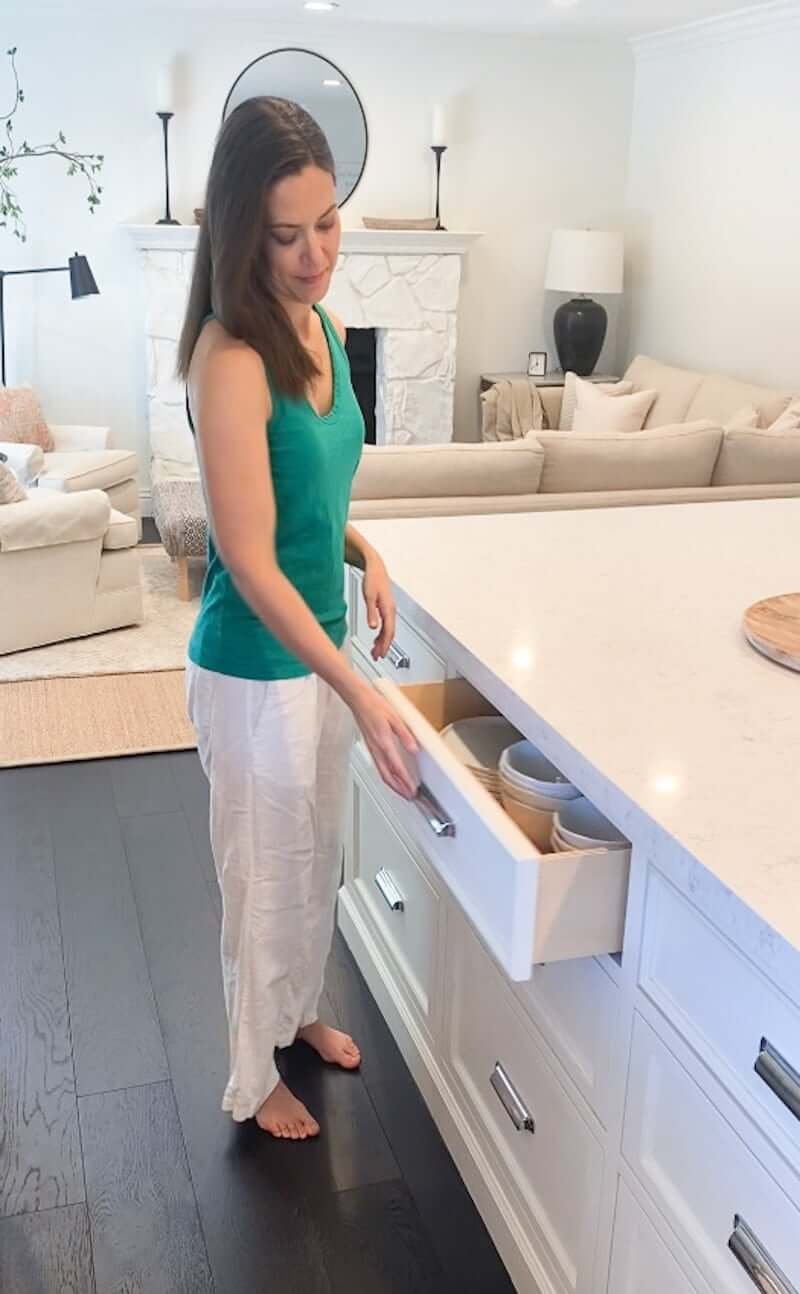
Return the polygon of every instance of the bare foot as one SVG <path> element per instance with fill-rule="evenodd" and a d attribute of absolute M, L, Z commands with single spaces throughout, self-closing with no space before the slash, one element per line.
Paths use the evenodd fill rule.
<path fill-rule="evenodd" d="M 313 1048 L 325 1062 L 350 1070 L 358 1069 L 361 1062 L 360 1050 L 351 1037 L 318 1021 L 310 1025 L 300 1029 L 297 1036 Z"/>
<path fill-rule="evenodd" d="M 283 1139 L 302 1140 L 319 1135 L 320 1126 L 300 1101 L 295 1097 L 281 1079 L 275 1088 L 256 1114 L 258 1126 L 275 1137 Z"/>

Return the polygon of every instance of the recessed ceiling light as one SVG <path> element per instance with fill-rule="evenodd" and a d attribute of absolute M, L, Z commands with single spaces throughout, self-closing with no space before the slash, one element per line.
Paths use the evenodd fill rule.
<path fill-rule="evenodd" d="M 305 0 L 304 9 L 311 11 L 330 11 L 339 7 L 337 0 Z"/>
<path fill-rule="evenodd" d="M 336 88 L 341 87 L 341 81 L 337 79 L 323 79 L 323 86 L 332 88 Z"/>

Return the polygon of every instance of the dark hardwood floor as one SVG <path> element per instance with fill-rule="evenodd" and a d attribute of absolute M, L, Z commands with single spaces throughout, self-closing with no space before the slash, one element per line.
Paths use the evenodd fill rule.
<path fill-rule="evenodd" d="M 305 1145 L 275 1143 L 251 1124 L 236 1125 L 219 1108 L 226 1075 L 226 1029 L 218 960 L 220 902 L 208 839 L 206 785 L 194 752 L 0 772 L 0 1294 L 437 1294 L 510 1294 L 513 1288 L 400 1055 L 345 945 L 338 937 L 329 966 L 323 1016 L 356 1035 L 366 1056 L 361 1074 L 327 1069 L 301 1044 L 280 1056 L 286 1078 L 321 1119 L 323 1136 Z"/>

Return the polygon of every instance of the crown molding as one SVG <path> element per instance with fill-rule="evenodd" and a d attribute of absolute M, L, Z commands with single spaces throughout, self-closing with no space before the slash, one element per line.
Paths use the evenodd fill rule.
<path fill-rule="evenodd" d="M 633 38 L 629 41 L 636 61 L 660 57 L 684 50 L 698 49 L 800 28 L 800 0 L 769 0 L 769 3 L 759 4 L 713 18 L 701 20 L 670 29 Z"/>

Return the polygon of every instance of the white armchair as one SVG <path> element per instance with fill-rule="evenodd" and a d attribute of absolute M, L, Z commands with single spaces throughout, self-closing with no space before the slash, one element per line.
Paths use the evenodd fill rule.
<path fill-rule="evenodd" d="M 105 492 L 98 490 L 59 493 L 39 490 L 20 502 L 0 506 L 0 605 L 5 609 L 0 619 L 0 654 L 139 623 L 143 618 L 141 575 L 137 549 L 138 529 L 135 519 L 113 510 Z"/>
<path fill-rule="evenodd" d="M 133 518 L 141 536 L 141 512 L 138 483 L 138 460 L 135 451 L 109 449 L 110 429 L 105 426 L 56 425 L 50 427 L 55 448 L 44 455 L 44 467 L 37 481 L 39 488 L 66 493 L 76 493 L 98 488 L 106 493 L 113 508 Z M 10 462 L 21 447 L 0 444 L 0 449 L 8 454 Z"/>

